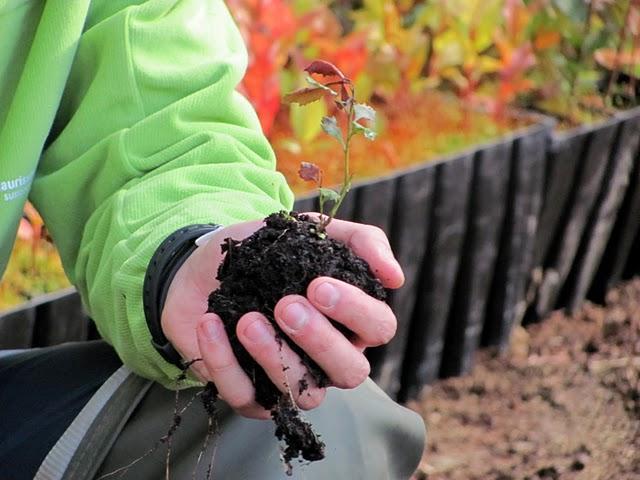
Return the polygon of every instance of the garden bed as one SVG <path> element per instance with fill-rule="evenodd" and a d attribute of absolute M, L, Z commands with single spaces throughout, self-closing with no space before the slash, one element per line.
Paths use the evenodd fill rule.
<path fill-rule="evenodd" d="M 443 480 L 578 479 L 598 480 L 640 478 L 640 353 L 640 279 L 636 279 L 608 293 L 606 307 L 587 304 L 571 317 L 555 312 L 545 322 L 516 330 L 509 354 L 502 357 L 493 356 L 488 352 L 481 354 L 477 366 L 470 376 L 441 381 L 426 389 L 419 403 L 414 401 L 413 407 L 422 413 L 428 426 L 429 440 L 420 468 L 413 479 Z"/>

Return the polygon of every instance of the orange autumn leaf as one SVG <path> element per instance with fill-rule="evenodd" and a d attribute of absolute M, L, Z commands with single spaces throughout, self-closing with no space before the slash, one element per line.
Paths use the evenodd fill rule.
<path fill-rule="evenodd" d="M 366 34 L 363 32 L 355 32 L 343 38 L 340 46 L 330 53 L 328 57 L 335 63 L 343 66 L 343 71 L 347 77 L 355 81 L 358 77 L 366 68 L 368 59 L 368 52 L 366 44 Z"/>
<path fill-rule="evenodd" d="M 608 69 L 613 70 L 620 67 L 627 67 L 640 64 L 640 50 L 636 50 L 632 52 L 626 51 L 618 53 L 615 49 L 600 49 L 595 52 L 594 57 L 598 64 Z"/>
<path fill-rule="evenodd" d="M 249 55 L 249 62 L 245 76 L 240 87 L 241 92 L 246 95 L 253 105 L 259 117 L 263 131 L 268 134 L 272 127 L 280 107 L 281 92 L 279 75 L 288 58 L 287 51 L 289 45 L 293 40 L 299 27 L 290 4 L 284 0 L 229 0 L 228 3 L 245 41 Z"/>
<path fill-rule="evenodd" d="M 536 50 L 543 50 L 555 47 L 559 44 L 561 40 L 561 36 L 559 32 L 550 30 L 548 31 L 542 31 L 537 34 L 534 40 L 534 46 Z"/>
<path fill-rule="evenodd" d="M 318 55 L 336 65 L 340 65 L 345 76 L 353 81 L 357 81 L 358 77 L 366 68 L 369 56 L 366 43 L 366 34 L 363 32 L 354 32 L 346 36 L 338 39 L 334 38 L 313 38 L 311 42 L 318 50 Z"/>
<path fill-rule="evenodd" d="M 23 218 L 30 226 L 32 231 L 31 238 L 41 238 L 44 226 L 44 222 L 40 215 L 30 202 L 27 202 L 23 209 Z"/>
<path fill-rule="evenodd" d="M 506 0 L 503 10 L 503 14 L 506 21 L 506 30 L 511 40 L 518 42 L 522 40 L 522 37 L 531 19 L 530 13 L 522 0 Z"/>

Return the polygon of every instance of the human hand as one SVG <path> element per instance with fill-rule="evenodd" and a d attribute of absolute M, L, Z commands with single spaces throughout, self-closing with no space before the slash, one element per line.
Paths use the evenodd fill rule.
<path fill-rule="evenodd" d="M 326 372 L 334 387 L 355 388 L 367 378 L 371 368 L 363 353 L 365 348 L 387 343 L 396 332 L 396 318 L 388 305 L 367 295 L 358 288 L 330 277 L 318 277 L 311 282 L 305 296 L 289 295 L 279 300 L 274 311 L 276 321 L 284 333 L 310 356 Z M 243 239 L 262 226 L 261 220 L 236 224 L 214 232 L 208 243 L 196 249 L 180 268 L 170 286 L 161 318 L 162 327 L 166 336 L 185 359 L 203 358 L 190 367 L 201 380 L 214 382 L 222 399 L 240 414 L 252 418 L 270 418 L 270 413 L 256 403 L 254 387 L 234 356 L 221 319 L 215 313 L 207 313 L 209 294 L 220 286 L 214 275 L 223 257 L 219 246 L 225 238 Z M 236 331 L 239 341 L 265 371 L 273 383 L 284 393 L 288 385 L 297 385 L 307 371 L 296 354 L 283 342 L 281 346 L 276 340 L 274 328 L 261 313 L 249 312 L 239 320 Z M 327 228 L 328 236 L 343 242 L 368 263 L 374 273 L 386 288 L 399 288 L 404 281 L 404 276 L 390 249 L 386 236 L 379 228 L 334 219 Z M 325 390 L 308 381 L 310 387 L 300 395 L 296 387 L 291 390 L 298 405 L 304 409 L 316 408 L 323 401 Z M 329 322 L 329 318 L 344 325 L 356 335 L 349 340 Z"/>

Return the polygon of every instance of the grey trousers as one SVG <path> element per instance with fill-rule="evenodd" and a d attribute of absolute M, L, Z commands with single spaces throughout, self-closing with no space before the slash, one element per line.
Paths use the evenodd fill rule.
<path fill-rule="evenodd" d="M 330 389 L 325 401 L 319 408 L 305 413 L 305 417 L 312 423 L 326 445 L 326 459 L 308 464 L 293 464 L 293 477 L 286 476 L 272 422 L 246 419 L 234 414 L 226 405 L 220 402 L 218 427 L 201 461 L 195 478 L 204 478 L 214 451 L 212 466 L 212 478 L 223 480 L 271 480 L 291 478 L 305 480 L 347 479 L 392 480 L 409 479 L 419 463 L 424 446 L 425 430 L 422 420 L 417 414 L 395 403 L 369 379 L 361 386 L 351 391 Z M 100 469 L 99 476 L 113 472 L 145 454 L 155 439 L 159 439 L 167 432 L 174 408 L 174 393 L 155 385 L 145 397 L 119 437 Z M 207 417 L 201 405 L 196 400 L 187 410 L 172 440 L 169 477 L 177 479 L 191 479 L 206 435 Z M 132 467 L 123 478 L 165 479 L 166 449 L 164 445 Z M 192 398 L 194 392 L 184 391 L 180 394 L 182 406 Z"/>
<path fill-rule="evenodd" d="M 171 438 L 171 455 L 169 459 L 169 479 L 207 478 L 207 471 L 211 464 L 211 478 L 222 480 L 259 479 L 271 480 L 288 478 L 312 480 L 327 479 L 408 479 L 418 465 L 424 446 L 425 428 L 421 418 L 413 412 L 395 403 L 369 380 L 354 390 L 329 389 L 326 399 L 320 407 L 305 414 L 326 445 L 326 459 L 309 464 L 293 463 L 292 477 L 286 476 L 272 422 L 246 419 L 237 415 L 222 401 L 217 402 L 218 424 L 205 449 L 208 418 L 197 394 L 201 388 L 180 391 L 178 406 L 182 421 Z M 68 427 L 81 408 L 86 409 L 99 395 L 93 393 L 117 367 L 117 358 L 104 342 L 86 342 L 19 354 L 0 361 L 0 380 L 8 380 L 7 389 L 0 393 L 0 401 L 12 415 L 4 421 L 0 410 L 0 427 L 6 427 L 13 435 L 0 440 L 0 473 L 7 467 L 11 478 L 33 478 L 28 462 L 18 466 L 18 456 L 27 452 L 34 457 L 36 470 L 45 454 L 56 448 L 45 434 L 57 431 L 55 438 L 63 438 L 74 427 Z M 115 395 L 107 401 L 86 435 L 74 436 L 82 454 L 73 456 L 72 467 L 61 477 L 42 476 L 38 478 L 86 479 L 88 471 L 98 471 L 94 478 L 166 479 L 167 442 L 159 442 L 174 421 L 175 393 L 130 374 L 129 396 Z M 52 411 L 59 412 L 72 403 L 75 410 L 46 431 L 44 419 L 51 417 L 51 413 L 35 408 L 29 397 L 28 385 L 35 394 L 33 402 L 38 402 L 38 383 L 47 387 L 46 403 L 53 405 Z M 35 454 L 35 442 L 44 443 L 41 454 Z M 42 416 L 33 422 L 24 415 L 36 416 L 39 412 Z M 86 388 L 94 378 L 96 387 Z M 100 434 L 90 435 L 92 429 Z"/>

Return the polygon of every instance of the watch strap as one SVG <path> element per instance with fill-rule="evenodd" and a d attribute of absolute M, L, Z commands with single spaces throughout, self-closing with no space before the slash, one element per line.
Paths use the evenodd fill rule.
<path fill-rule="evenodd" d="M 156 250 L 148 265 L 143 286 L 143 304 L 146 321 L 151 337 L 151 343 L 164 360 L 183 369 L 183 359 L 163 333 L 161 325 L 161 315 L 169 288 L 176 273 L 192 252 L 197 248 L 196 240 L 204 235 L 219 229 L 221 225 L 211 224 L 197 224 L 180 228 L 165 239 Z"/>

